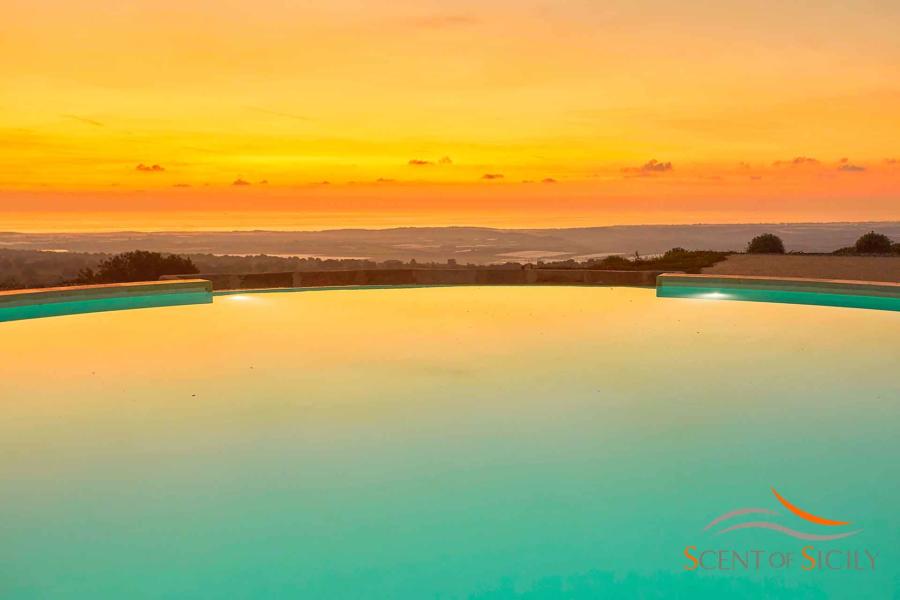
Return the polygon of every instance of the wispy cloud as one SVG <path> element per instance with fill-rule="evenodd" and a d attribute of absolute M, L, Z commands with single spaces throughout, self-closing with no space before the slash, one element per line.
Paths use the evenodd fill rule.
<path fill-rule="evenodd" d="M 252 184 L 251 183 L 241 178 L 239 178 L 232 182 L 233 187 L 234 186 L 249 186 Z"/>
<path fill-rule="evenodd" d="M 661 162 L 655 159 L 651 159 L 639 167 L 627 167 L 621 170 L 626 173 L 649 174 L 663 173 L 674 169 L 672 162 Z"/>
<path fill-rule="evenodd" d="M 424 159 L 415 158 L 408 161 L 408 166 L 432 166 L 436 165 L 443 166 L 448 166 L 453 164 L 452 159 L 448 156 L 444 156 L 436 161 Z"/>
<path fill-rule="evenodd" d="M 96 120 L 85 117 L 80 116 L 71 114 L 63 114 L 62 117 L 73 120 L 96 127 L 103 127 L 104 124 Z"/>
<path fill-rule="evenodd" d="M 816 166 L 820 164 L 820 161 L 814 158 L 803 156 L 799 156 L 789 160 L 778 160 L 773 162 L 773 166 L 779 167 L 784 166 L 798 167 L 803 166 Z"/>
<path fill-rule="evenodd" d="M 551 178 L 547 177 L 549 178 L 544 178 L 542 181 L 542 183 L 547 184 L 553 184 L 557 183 L 557 180 L 553 178 Z"/>
<path fill-rule="evenodd" d="M 482 175 L 481 179 L 486 180 L 495 180 L 504 178 L 504 174 L 492 173 L 489 173 Z"/>
<path fill-rule="evenodd" d="M 140 162 L 135 168 L 137 171 L 147 173 L 157 173 L 164 172 L 165 168 L 158 164 L 146 165 Z"/>
<path fill-rule="evenodd" d="M 841 164 L 837 169 L 844 172 L 862 172 L 866 171 L 866 167 L 856 165 L 848 162 Z"/>

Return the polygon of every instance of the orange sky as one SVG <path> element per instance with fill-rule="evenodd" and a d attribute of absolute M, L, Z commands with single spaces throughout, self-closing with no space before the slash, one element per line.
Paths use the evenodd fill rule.
<path fill-rule="evenodd" d="M 0 230 L 266 228 L 466 224 L 529 227 L 654 222 L 900 220 L 900 3 L 873 0 L 850 3 L 628 2 L 417 1 L 339 0 L 300 3 L 269 0 L 115 1 L 17 0 L 5 3 L 0 38 Z"/>

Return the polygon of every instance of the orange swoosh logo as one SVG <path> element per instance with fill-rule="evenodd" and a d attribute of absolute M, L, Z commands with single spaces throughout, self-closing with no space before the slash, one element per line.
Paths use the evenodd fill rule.
<path fill-rule="evenodd" d="M 784 498 L 772 487 L 772 491 L 781 504 L 795 515 L 801 518 L 814 523 L 827 526 L 837 526 L 849 524 L 851 522 L 827 519 L 814 515 L 792 504 Z"/>

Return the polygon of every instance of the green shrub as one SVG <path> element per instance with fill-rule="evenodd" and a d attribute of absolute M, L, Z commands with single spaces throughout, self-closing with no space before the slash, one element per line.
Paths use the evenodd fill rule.
<path fill-rule="evenodd" d="M 594 264 L 594 268 L 613 270 L 630 270 L 634 268 L 634 261 L 628 259 L 620 255 L 612 255 L 606 257 Z"/>
<path fill-rule="evenodd" d="M 782 240 L 776 235 L 770 233 L 766 233 L 755 237 L 751 240 L 747 247 L 747 253 L 756 254 L 785 254 L 785 249 Z"/>
<path fill-rule="evenodd" d="M 663 258 L 667 259 L 671 259 L 684 257 L 688 255 L 689 251 L 681 247 L 674 247 L 664 253 Z"/>
<path fill-rule="evenodd" d="M 892 252 L 892 241 L 885 235 L 871 231 L 862 236 L 856 241 L 855 246 L 856 252 L 863 254 L 887 254 Z"/>
<path fill-rule="evenodd" d="M 638 257 L 630 259 L 620 255 L 612 255 L 599 260 L 593 260 L 581 263 L 571 260 L 546 263 L 539 263 L 536 268 L 582 268 L 604 270 L 625 270 L 630 271 L 645 270 L 682 271 L 688 273 L 699 273 L 704 268 L 709 267 L 725 259 L 729 252 L 699 250 L 687 250 L 683 248 L 676 247 L 655 258 L 646 258 Z"/>
<path fill-rule="evenodd" d="M 78 278 L 80 283 L 113 283 L 157 280 L 163 275 L 190 274 L 199 272 L 190 258 L 173 255 L 164 255 L 160 253 L 138 250 L 116 255 L 100 262 L 96 269 L 85 269 L 81 271 Z"/>

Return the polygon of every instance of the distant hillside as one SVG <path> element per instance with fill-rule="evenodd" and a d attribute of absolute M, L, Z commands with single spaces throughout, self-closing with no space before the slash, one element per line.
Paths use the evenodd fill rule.
<path fill-rule="evenodd" d="M 351 229 L 310 232 L 245 231 L 241 232 L 179 232 L 145 233 L 136 232 L 32 234 L 0 233 L 0 248 L 101 253 L 114 253 L 137 249 L 186 254 L 268 255 L 360 259 L 376 261 L 393 260 L 428 262 L 444 262 L 451 258 L 463 263 L 484 264 L 511 261 L 557 260 L 598 258 L 610 254 L 656 254 L 677 246 L 688 248 L 726 251 L 743 249 L 751 238 L 763 232 L 774 232 L 782 238 L 789 252 L 830 252 L 853 243 L 860 235 L 873 229 L 900 241 L 900 222 L 870 223 L 690 225 L 655 225 L 549 229 L 499 229 L 472 227 L 402 228 L 379 230 Z"/>

